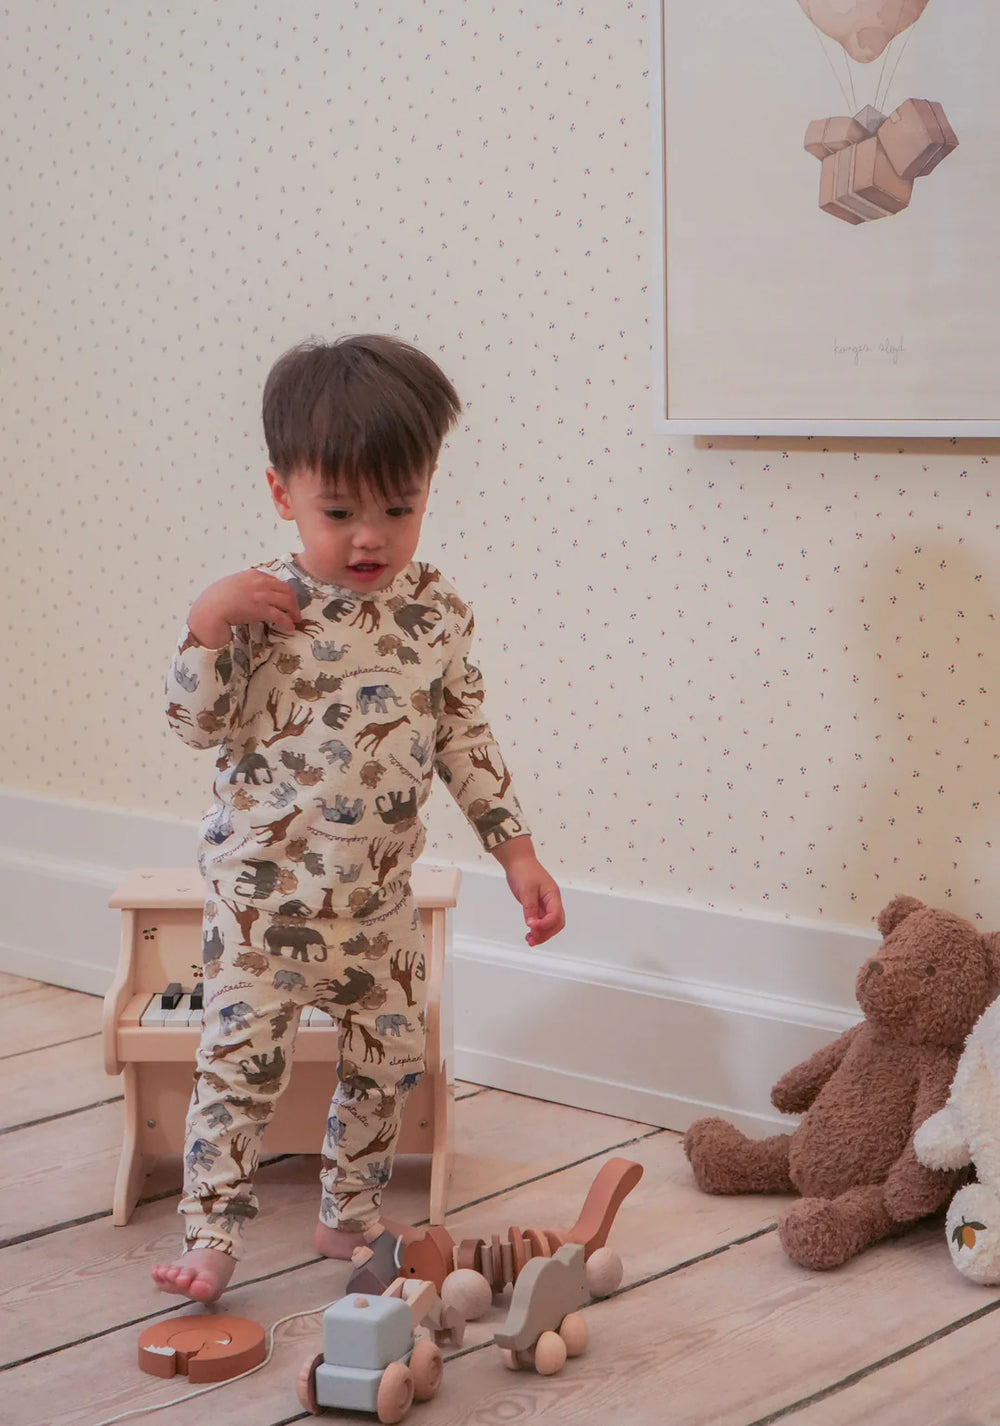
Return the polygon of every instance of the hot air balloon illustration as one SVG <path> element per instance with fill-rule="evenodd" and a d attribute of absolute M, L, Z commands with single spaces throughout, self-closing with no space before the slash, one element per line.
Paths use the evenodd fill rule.
<path fill-rule="evenodd" d="M 831 64 L 849 106 L 856 108 L 854 77 L 848 60 L 867 66 L 882 57 L 872 101 L 851 114 L 811 121 L 806 131 L 804 148 L 821 161 L 819 207 L 826 213 L 855 225 L 897 213 L 909 206 L 915 179 L 929 173 L 959 144 L 940 103 L 931 100 L 908 98 L 887 115 L 881 111 L 903 52 L 929 0 L 797 0 L 800 7 L 817 31 L 843 47 L 849 94 L 831 60 Z"/>

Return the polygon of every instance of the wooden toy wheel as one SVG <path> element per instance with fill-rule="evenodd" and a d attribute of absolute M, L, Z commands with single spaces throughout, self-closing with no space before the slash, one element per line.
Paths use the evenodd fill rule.
<path fill-rule="evenodd" d="M 405 1363 L 398 1361 L 389 1364 L 382 1376 L 376 1398 L 376 1409 L 378 1420 L 386 1426 L 390 1426 L 403 1420 L 410 1408 L 414 1397 L 414 1381 L 412 1373 Z"/>
<path fill-rule="evenodd" d="M 428 1340 L 417 1341 L 410 1358 L 409 1369 L 413 1378 L 414 1396 L 417 1401 L 425 1401 L 431 1399 L 439 1390 L 443 1374 L 443 1362 L 441 1350 L 435 1343 Z"/>
<path fill-rule="evenodd" d="M 613 1294 L 623 1279 L 623 1265 L 621 1259 L 611 1248 L 605 1246 L 598 1249 L 587 1259 L 585 1268 L 586 1282 L 592 1297 L 603 1298 Z"/>
<path fill-rule="evenodd" d="M 568 1353 L 566 1344 L 556 1332 L 545 1331 L 539 1337 L 535 1347 L 534 1362 L 536 1371 L 541 1375 L 550 1375 L 559 1371 L 565 1363 Z"/>
<path fill-rule="evenodd" d="M 323 1353 L 308 1356 L 304 1361 L 297 1379 L 296 1388 L 299 1401 L 303 1408 L 312 1414 L 321 1414 L 321 1409 L 317 1401 L 316 1388 L 316 1370 L 323 1361 Z"/>
<path fill-rule="evenodd" d="M 589 1339 L 589 1330 L 583 1315 L 579 1313 L 570 1313 L 563 1320 L 559 1328 L 559 1335 L 565 1344 L 568 1357 L 574 1357 L 580 1354 L 586 1349 Z"/>

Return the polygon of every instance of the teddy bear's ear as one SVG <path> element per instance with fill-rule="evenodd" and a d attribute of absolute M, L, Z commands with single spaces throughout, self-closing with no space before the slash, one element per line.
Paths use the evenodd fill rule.
<path fill-rule="evenodd" d="M 880 933 L 885 937 L 913 912 L 922 908 L 923 904 L 920 900 L 908 895 L 900 895 L 892 900 L 879 914 L 877 918 L 877 923 Z"/>
<path fill-rule="evenodd" d="M 994 984 L 1000 986 L 1000 932 L 995 931 L 984 934 L 982 939 L 987 952 L 988 962 L 992 979 Z"/>

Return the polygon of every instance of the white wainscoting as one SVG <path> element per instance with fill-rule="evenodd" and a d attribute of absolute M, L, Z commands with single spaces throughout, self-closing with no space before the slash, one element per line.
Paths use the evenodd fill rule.
<path fill-rule="evenodd" d="M 858 1019 L 853 987 L 857 969 L 877 943 L 877 933 L 741 916 L 581 888 L 565 887 L 568 929 L 550 946 L 531 951 L 523 945 L 520 915 L 501 877 L 478 868 L 465 871 L 452 951 L 456 1075 L 460 1078 L 579 1107 L 680 1130 L 704 1113 L 720 1113 L 754 1133 L 790 1125 L 769 1106 L 769 1086 L 783 1073 Z M 148 865 L 192 865 L 197 833 L 193 824 L 0 790 L 0 969 L 102 996 L 109 984 L 118 952 L 118 913 L 107 909 L 107 898 L 132 868 Z"/>

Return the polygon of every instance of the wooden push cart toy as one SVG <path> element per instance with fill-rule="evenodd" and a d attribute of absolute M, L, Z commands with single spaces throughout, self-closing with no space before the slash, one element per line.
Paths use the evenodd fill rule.
<path fill-rule="evenodd" d="M 298 1381 L 298 1397 L 304 1409 L 315 1415 L 327 1409 L 364 1411 L 377 1414 L 380 1423 L 402 1422 L 414 1400 L 425 1401 L 435 1396 L 442 1380 L 442 1353 L 431 1339 L 415 1340 L 414 1332 L 426 1306 L 436 1295 L 431 1284 L 420 1284 L 425 1290 L 412 1299 L 387 1294 L 378 1296 L 351 1294 L 328 1306 L 322 1316 L 323 1351 L 305 1360 Z"/>

